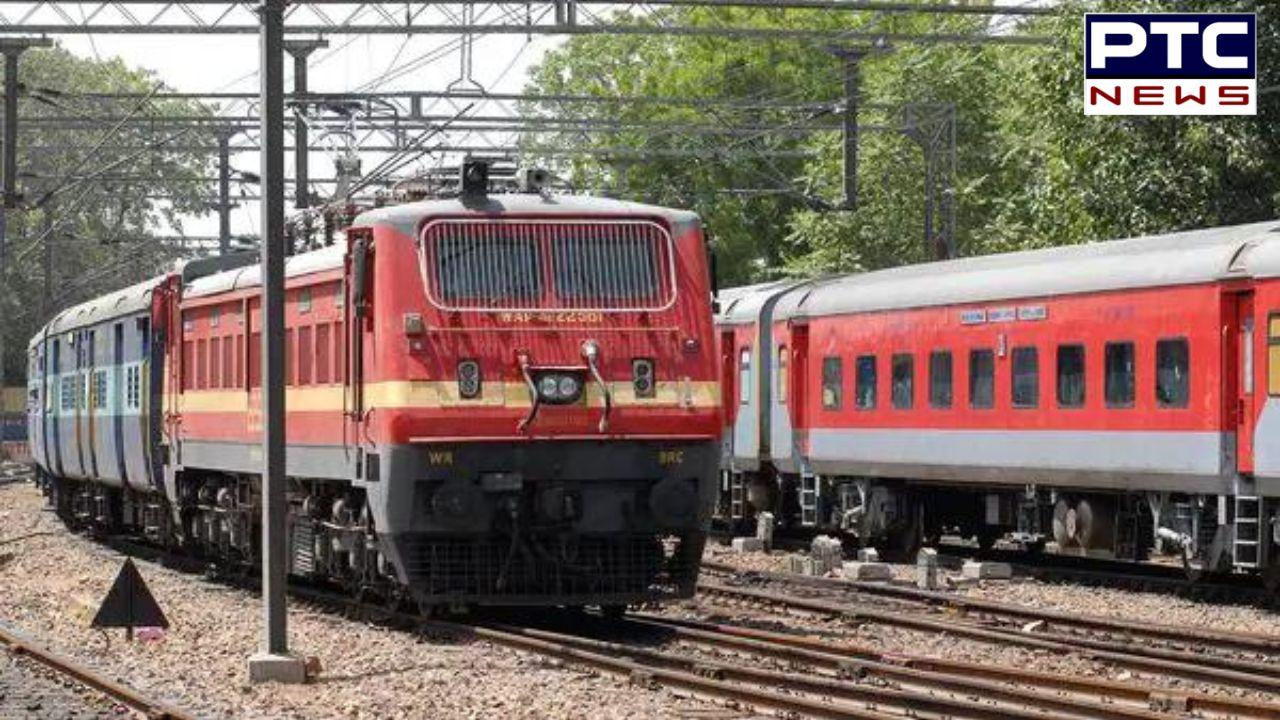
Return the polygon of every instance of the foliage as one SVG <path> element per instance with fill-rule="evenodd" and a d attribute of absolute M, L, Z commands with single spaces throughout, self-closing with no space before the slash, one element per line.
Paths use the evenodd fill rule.
<path fill-rule="evenodd" d="M 163 87 L 148 72 L 127 68 L 119 59 L 97 61 L 79 58 L 59 48 L 30 50 L 22 55 L 19 72 L 22 94 L 19 104 L 18 189 L 22 195 L 19 207 L 7 211 L 4 287 L 0 295 L 5 376 L 11 380 L 24 375 L 27 340 L 38 328 L 61 309 L 154 275 L 184 252 L 184 248 L 163 245 L 154 238 L 160 229 L 181 228 L 181 215 L 208 211 L 202 198 L 209 192 L 202 179 L 210 175 L 208 148 L 212 142 L 207 130 L 185 128 L 165 119 L 207 113 L 207 109 L 188 101 L 153 99 L 147 95 Z M 138 97 L 125 99 L 96 97 L 93 93 L 135 93 Z M 49 278 L 44 273 L 46 246 L 51 260 Z M 51 121 L 55 118 L 77 118 L 75 123 Z"/>
<path fill-rule="evenodd" d="M 731 125 L 796 123 L 777 111 L 736 112 L 713 118 L 670 105 L 556 106 L 561 116 L 657 122 L 659 128 L 615 132 L 608 145 L 635 151 L 630 156 L 573 154 L 588 138 L 563 131 L 530 138 L 528 150 L 548 149 L 548 155 L 570 155 L 561 168 L 584 187 L 609 189 L 626 197 L 690 207 L 701 213 L 717 242 L 726 285 L 758 280 L 784 273 L 817 274 L 883 267 L 932 259 L 936 243 L 924 239 L 924 158 L 920 143 L 905 132 L 907 105 L 955 107 L 957 142 L 955 185 L 957 247 L 961 255 L 1110 239 L 1143 233 L 1274 218 L 1280 190 L 1276 95 L 1263 95 L 1257 118 L 1092 118 L 1082 115 L 1082 11 L 1172 8 L 1155 0 L 1064 2 L 1059 13 L 1001 30 L 1050 37 L 1042 46 L 900 44 L 861 61 L 861 125 L 858 202 L 853 210 L 841 210 L 841 138 L 837 131 L 759 133 L 745 143 L 727 131 Z M 820 101 L 834 107 L 842 96 L 840 64 L 828 51 L 801 43 L 629 36 L 574 38 L 544 60 L 531 77 L 530 92 Z M 990 21 L 981 17 L 881 15 L 818 11 L 670 9 L 659 12 L 657 22 L 861 29 L 925 33 L 980 33 Z M 1280 20 L 1268 6 L 1193 0 L 1176 3 L 1179 10 L 1258 10 L 1260 88 L 1280 84 L 1273 58 L 1280 43 Z M 660 127 L 682 124 L 717 122 L 727 132 L 706 137 Z M 731 194 L 726 188 L 782 187 L 768 195 Z M 802 157 L 766 158 L 769 151 L 800 152 Z"/>

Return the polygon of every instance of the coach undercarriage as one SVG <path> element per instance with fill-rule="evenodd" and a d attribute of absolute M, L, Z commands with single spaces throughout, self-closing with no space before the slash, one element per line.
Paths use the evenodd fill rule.
<path fill-rule="evenodd" d="M 717 509 L 720 517 L 742 531 L 753 527 L 757 512 L 772 512 L 779 530 L 801 533 L 834 533 L 863 546 L 874 546 L 900 559 L 910 559 L 918 548 L 952 538 L 973 541 L 979 548 L 990 549 L 999 540 L 1006 538 L 1025 549 L 1077 556 L 1142 561 L 1158 556 L 1182 565 L 1190 578 L 1233 572 L 1258 573 L 1271 591 L 1280 593 L 1280 498 L 1159 492 L 1133 493 L 1027 485 L 966 486 L 908 479 L 807 476 L 766 472 L 724 474 Z"/>

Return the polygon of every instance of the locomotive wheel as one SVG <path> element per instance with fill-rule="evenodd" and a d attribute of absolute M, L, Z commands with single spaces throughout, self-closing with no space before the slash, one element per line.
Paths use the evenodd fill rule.
<path fill-rule="evenodd" d="M 1074 529 L 1075 523 L 1074 510 L 1066 499 L 1059 498 L 1054 505 L 1052 525 L 1054 539 L 1060 550 L 1068 547 L 1074 543 Z"/>

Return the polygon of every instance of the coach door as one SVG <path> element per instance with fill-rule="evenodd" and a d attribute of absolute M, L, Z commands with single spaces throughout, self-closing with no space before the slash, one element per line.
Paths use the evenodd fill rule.
<path fill-rule="evenodd" d="M 807 444 L 802 429 L 807 427 L 807 406 L 809 395 L 807 391 L 809 367 L 809 327 L 805 325 L 797 325 L 792 328 L 791 370 L 789 380 L 790 387 L 789 392 L 791 398 L 790 409 L 791 426 L 793 430 L 793 436 L 803 449 Z"/>
<path fill-rule="evenodd" d="M 735 343 L 733 330 L 721 331 L 720 339 L 721 385 L 721 399 L 723 411 L 723 424 L 728 427 L 732 426 L 736 417 L 737 403 L 736 388 Z"/>
<path fill-rule="evenodd" d="M 1230 294 L 1226 309 L 1228 346 L 1224 355 L 1224 367 L 1234 367 L 1230 374 L 1224 374 L 1228 385 L 1224 393 L 1226 401 L 1234 406 L 1231 416 L 1235 427 L 1236 445 L 1236 466 L 1239 473 L 1252 473 L 1254 469 L 1254 435 L 1256 415 L 1256 363 L 1259 359 L 1256 352 L 1259 329 L 1255 327 L 1252 292 Z"/>

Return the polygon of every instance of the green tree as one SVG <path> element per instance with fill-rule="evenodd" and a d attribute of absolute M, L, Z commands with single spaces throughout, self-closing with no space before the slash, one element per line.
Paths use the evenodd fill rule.
<path fill-rule="evenodd" d="M 962 255 L 1110 239 L 1189 227 L 1236 223 L 1274 217 L 1280 192 L 1279 93 L 1262 95 L 1258 117 L 1100 118 L 1083 116 L 1081 14 L 1087 10 L 1170 10 L 1170 3 L 1151 0 L 1065 2 L 1056 15 L 1025 21 L 1003 31 L 1049 36 L 1042 46 L 900 45 L 862 61 L 865 132 L 860 139 L 859 198 L 854 210 L 840 209 L 841 139 L 835 131 L 762 134 L 740 148 L 733 136 L 693 138 L 675 129 L 618 132 L 609 143 L 638 151 L 629 158 L 571 153 L 585 138 L 558 132 L 530 139 L 530 150 L 542 143 L 570 156 L 563 166 L 585 187 L 609 187 L 626 196 L 689 207 L 701 213 L 718 242 L 727 283 L 752 281 L 783 273 L 816 274 L 878 268 L 931 259 L 934 249 L 923 235 L 924 162 L 919 144 L 905 130 L 907 106 L 955 107 L 957 142 L 955 187 L 957 247 Z M 804 99 L 832 104 L 841 97 L 841 69 L 826 49 L 793 42 L 733 42 L 720 39 L 577 37 L 549 56 L 532 76 L 530 91 L 592 94 Z M 886 31 L 972 33 L 990 30 L 984 18 L 762 10 L 676 10 L 659 13 L 657 22 L 787 27 L 878 28 Z M 1272 60 L 1280 46 L 1280 19 L 1269 4 L 1188 0 L 1171 9 L 1194 11 L 1252 10 L 1258 12 L 1260 89 L 1280 85 L 1280 71 Z M 698 116 L 696 109 L 623 105 L 595 111 L 611 117 L 671 123 L 674 128 Z M 758 112 L 724 114 L 723 125 L 760 120 L 785 127 L 789 118 Z M 744 196 L 726 192 L 726 188 L 759 186 L 763 175 L 785 189 L 774 195 Z M 781 159 L 764 158 L 764 149 L 802 154 Z M 707 145 L 727 151 L 707 154 Z"/>
<path fill-rule="evenodd" d="M 79 58 L 57 47 L 29 51 L 22 56 L 19 77 L 23 93 L 19 106 L 18 182 L 22 197 L 19 208 L 8 211 L 4 293 L 0 295 L 5 377 L 12 384 L 25 374 L 27 339 L 61 309 L 154 275 L 190 249 L 162 244 L 154 238 L 161 228 L 181 228 L 182 215 L 206 212 L 211 140 L 208 130 L 168 120 L 184 116 L 209 114 L 209 109 L 190 101 L 147 97 L 164 88 L 150 73 L 126 67 L 119 59 L 100 61 Z M 52 262 L 47 295 L 44 262 L 47 242 Z M 96 93 L 137 93 L 139 97 L 126 99 L 101 97 Z"/>

